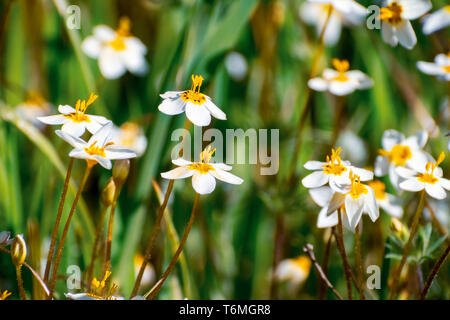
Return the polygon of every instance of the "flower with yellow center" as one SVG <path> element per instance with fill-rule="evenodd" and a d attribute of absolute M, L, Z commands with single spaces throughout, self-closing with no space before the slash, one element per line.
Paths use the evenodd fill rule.
<path fill-rule="evenodd" d="M 419 18 L 431 9 L 431 2 L 428 0 L 387 0 L 384 7 L 380 9 L 380 14 L 379 18 L 382 22 L 382 36 L 384 41 L 395 47 L 400 43 L 404 48 L 411 49 L 417 44 L 417 39 L 413 28 L 410 21 Z"/>
<path fill-rule="evenodd" d="M 424 167 L 427 162 L 431 157 L 425 152 L 422 149 L 426 143 L 428 136 L 427 132 L 423 130 L 418 132 L 414 135 L 407 138 L 402 134 L 395 130 L 386 130 L 383 135 L 382 140 L 382 148 L 379 152 L 379 156 L 377 156 L 375 166 L 375 176 L 383 176 L 389 173 L 390 180 L 393 186 L 398 190 L 398 186 L 401 180 L 395 170 L 396 167 L 402 166 L 417 170 Z"/>
<path fill-rule="evenodd" d="M 351 183 L 349 176 L 351 170 L 359 175 L 363 181 L 365 181 L 373 179 L 373 174 L 371 171 L 355 167 L 348 161 L 344 161 L 340 158 L 341 148 L 335 149 L 337 150 L 332 149 L 332 154 L 326 158 L 327 162 L 313 161 L 309 161 L 305 163 L 304 167 L 309 170 L 314 170 L 314 172 L 303 178 L 302 183 L 306 188 L 318 188 L 328 183 L 333 190 L 338 192 L 345 193 L 345 186 Z"/>
<path fill-rule="evenodd" d="M 385 191 L 386 187 L 384 183 L 379 180 L 368 182 L 368 184 L 374 191 L 376 200 L 378 206 L 384 210 L 390 215 L 397 218 L 401 218 L 403 214 L 402 202 L 400 198 L 388 193 Z"/>
<path fill-rule="evenodd" d="M 195 191 L 200 194 L 208 194 L 215 190 L 216 183 L 215 179 L 217 179 L 232 184 L 240 185 L 244 180 L 230 173 L 231 167 L 223 163 L 211 163 L 210 161 L 215 150 L 216 149 L 211 150 L 211 146 L 208 146 L 200 155 L 200 162 L 191 162 L 181 158 L 171 161 L 179 167 L 169 171 L 161 173 L 161 176 L 166 179 L 184 179 L 192 176 L 192 185 Z"/>
<path fill-rule="evenodd" d="M 116 31 L 105 25 L 96 26 L 93 30 L 93 35 L 86 38 L 82 43 L 82 50 L 90 57 L 98 60 L 100 70 L 103 76 L 108 79 L 116 79 L 123 75 L 127 70 L 136 75 L 143 76 L 148 70 L 148 65 L 145 59 L 147 48 L 139 39 L 133 36 L 130 31 L 131 22 L 128 18 L 124 17 L 120 19 L 119 27 Z"/>
<path fill-rule="evenodd" d="M 226 120 L 226 114 L 212 102 L 211 98 L 200 92 L 200 88 L 204 79 L 201 75 L 191 75 L 192 84 L 190 90 L 180 91 L 169 91 L 160 95 L 165 100 L 157 107 L 162 113 L 170 115 L 176 115 L 185 112 L 188 119 L 196 126 L 206 126 L 210 124 L 211 120 L 211 115 L 216 118 L 222 120 Z"/>
<path fill-rule="evenodd" d="M 369 77 L 359 70 L 349 70 L 349 62 L 346 60 L 333 59 L 332 62 L 335 70 L 329 68 L 325 69 L 321 77 L 317 77 L 309 80 L 308 85 L 311 89 L 322 92 L 323 91 L 328 91 L 333 94 L 339 96 L 347 95 L 357 90 L 367 89 L 373 86 L 373 81 Z"/>
<path fill-rule="evenodd" d="M 111 160 L 128 159 L 136 157 L 136 153 L 133 151 L 120 146 L 116 146 L 112 140 L 112 129 L 113 125 L 111 121 L 103 126 L 103 127 L 90 137 L 89 141 L 87 142 L 82 139 L 69 134 L 61 130 L 57 130 L 55 133 L 75 148 L 69 153 L 70 157 L 82 159 L 95 164 L 98 163 L 106 169 L 111 169 L 112 165 Z"/>
<path fill-rule="evenodd" d="M 318 36 L 321 34 L 328 16 L 331 7 L 331 14 L 328 20 L 327 27 L 324 34 L 324 43 L 331 46 L 335 45 L 338 41 L 340 37 L 342 26 L 349 26 L 349 27 L 363 24 L 367 13 L 366 8 L 355 1 L 351 0 L 309 0 L 304 2 L 300 8 L 300 15 L 303 21 L 310 25 L 314 25 Z"/>
<path fill-rule="evenodd" d="M 282 260 L 277 266 L 274 273 L 275 278 L 279 281 L 287 281 L 296 289 L 303 285 L 307 279 L 309 275 L 311 267 L 311 261 L 308 256 L 303 255 L 297 256 L 299 257 L 288 259 Z"/>
<path fill-rule="evenodd" d="M 94 134 L 105 124 L 109 121 L 109 120 L 101 116 L 90 115 L 85 113 L 88 107 L 94 103 L 98 96 L 92 93 L 91 93 L 87 101 L 78 99 L 74 108 L 68 105 L 59 105 L 58 110 L 60 114 L 42 117 L 38 117 L 37 119 L 45 124 L 54 125 L 62 125 L 62 131 L 76 137 L 83 135 L 86 129 L 91 133 Z"/>
<path fill-rule="evenodd" d="M 421 61 L 417 62 L 417 66 L 422 72 L 427 74 L 436 76 L 439 80 L 446 81 L 450 81 L 450 53 L 448 54 L 439 54 L 434 58 L 434 63 Z"/>
<path fill-rule="evenodd" d="M 119 127 L 113 126 L 113 137 L 112 139 L 116 145 L 125 147 L 135 151 L 138 157 L 142 155 L 145 151 L 147 146 L 147 139 L 143 132 L 143 130 L 137 123 L 128 121 L 123 124 Z"/>
<path fill-rule="evenodd" d="M 9 292 L 6 290 L 2 292 L 0 292 L 0 300 L 7 300 L 5 299 L 11 295 L 11 292 Z"/>
<path fill-rule="evenodd" d="M 445 199 L 447 195 L 445 190 L 450 191 L 450 180 L 443 178 L 443 174 L 442 169 L 438 166 L 445 160 L 445 154 L 442 152 L 439 156 L 436 162 L 432 161 L 428 162 L 422 169 L 417 172 L 403 167 L 400 167 L 396 170 L 398 174 L 406 179 L 406 180 L 400 183 L 400 188 L 407 191 L 416 192 L 424 190 L 432 197 L 439 200 Z"/>
<path fill-rule="evenodd" d="M 423 34 L 428 35 L 442 29 L 447 27 L 450 26 L 450 5 L 447 5 L 427 16 L 424 20 L 423 29 Z"/>
<path fill-rule="evenodd" d="M 52 104 L 45 100 L 39 92 L 31 91 L 27 93 L 26 100 L 17 105 L 15 109 L 17 114 L 20 118 L 30 122 L 41 131 L 46 125 L 36 118 L 51 115 L 53 108 Z"/>

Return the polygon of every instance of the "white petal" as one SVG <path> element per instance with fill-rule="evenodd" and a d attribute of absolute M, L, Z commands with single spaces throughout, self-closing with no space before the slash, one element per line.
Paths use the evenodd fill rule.
<path fill-rule="evenodd" d="M 68 133 L 72 135 L 72 136 L 79 137 L 83 135 L 85 131 L 85 123 L 83 122 L 80 123 L 69 120 L 70 121 L 65 122 L 61 129 L 63 131 Z"/>
<path fill-rule="evenodd" d="M 221 170 L 216 170 L 208 172 L 212 175 L 212 176 L 220 180 L 231 184 L 235 184 L 237 185 L 242 184 L 242 183 L 244 180 L 234 175 L 229 172 Z"/>
<path fill-rule="evenodd" d="M 379 177 L 382 176 L 386 175 L 388 172 L 389 166 L 389 162 L 388 158 L 380 155 L 379 154 L 376 158 L 375 165 L 375 169 L 374 171 L 375 175 Z"/>
<path fill-rule="evenodd" d="M 439 182 L 442 187 L 449 191 L 450 191 L 450 180 L 449 180 L 445 178 L 439 178 Z"/>
<path fill-rule="evenodd" d="M 316 171 L 303 178 L 302 181 L 303 186 L 307 188 L 315 188 L 320 187 L 327 183 L 329 178 L 328 177 L 323 171 Z"/>
<path fill-rule="evenodd" d="M 379 209 L 377 205 L 375 196 L 374 192 L 372 188 L 368 186 L 366 186 L 367 190 L 368 190 L 368 194 L 364 195 L 365 199 L 365 209 L 372 221 L 374 222 L 378 219 L 379 215 Z"/>
<path fill-rule="evenodd" d="M 111 160 L 97 155 L 94 155 L 93 157 L 100 165 L 106 169 L 110 170 L 112 167 L 112 165 Z"/>
<path fill-rule="evenodd" d="M 74 149 L 69 153 L 69 157 L 80 159 L 90 159 L 93 157 L 87 153 L 86 153 L 84 149 L 80 149 L 76 148 L 78 149 Z"/>
<path fill-rule="evenodd" d="M 193 176 L 192 181 L 192 185 L 195 191 L 200 194 L 208 194 L 215 190 L 216 183 L 215 178 L 209 174 L 208 173 L 204 174 L 195 173 Z"/>
<path fill-rule="evenodd" d="M 131 48 L 127 48 L 126 50 L 120 52 L 122 60 L 126 68 L 132 73 L 136 75 L 141 75 L 141 76 L 147 73 L 148 69 L 148 65 L 144 55 L 140 52 Z"/>
<path fill-rule="evenodd" d="M 105 150 L 105 154 L 106 158 L 113 160 L 124 159 L 129 159 L 134 158 L 138 155 L 132 150 L 116 146 L 108 146 Z"/>
<path fill-rule="evenodd" d="M 46 124 L 53 125 L 57 125 L 64 124 L 64 123 L 69 120 L 63 115 L 50 115 L 52 116 L 38 117 L 37 118 L 38 120 Z"/>
<path fill-rule="evenodd" d="M 364 199 L 361 197 L 354 199 L 349 195 L 348 194 L 345 198 L 345 208 L 351 228 L 354 229 L 359 222 L 360 218 L 361 218 L 364 207 Z"/>
<path fill-rule="evenodd" d="M 416 45 L 417 41 L 417 39 L 413 28 L 411 24 L 412 23 L 407 20 L 403 20 L 401 23 L 396 26 L 396 35 L 401 45 L 407 49 L 411 49 Z"/>
<path fill-rule="evenodd" d="M 304 168 L 310 170 L 316 170 L 323 169 L 323 166 L 327 164 L 326 162 L 314 161 L 309 161 L 304 164 Z"/>
<path fill-rule="evenodd" d="M 321 187 L 309 189 L 309 193 L 311 197 L 316 204 L 321 207 L 327 207 L 333 195 L 333 192 L 330 187 L 326 186 Z"/>
<path fill-rule="evenodd" d="M 95 142 L 97 142 L 97 146 L 103 147 L 105 144 L 109 142 L 113 132 L 113 124 L 110 120 L 109 122 L 101 127 L 95 134 L 91 136 L 88 142 L 88 146 L 94 143 Z"/>
<path fill-rule="evenodd" d="M 407 138 L 402 144 L 409 146 L 413 149 L 419 149 L 424 147 L 426 143 L 428 138 L 428 134 L 426 130 L 420 130 L 414 135 Z"/>
<path fill-rule="evenodd" d="M 396 166 L 395 171 L 400 177 L 405 178 L 412 178 L 414 175 L 415 177 L 416 172 L 415 170 L 404 167 L 397 167 Z"/>
<path fill-rule="evenodd" d="M 99 25 L 94 28 L 93 31 L 94 36 L 101 41 L 106 42 L 108 42 L 113 40 L 116 38 L 116 34 L 114 30 L 111 28 L 105 25 Z"/>
<path fill-rule="evenodd" d="M 326 68 L 323 72 L 323 74 L 322 75 L 324 80 L 329 81 L 333 80 L 334 79 L 339 76 L 339 72 L 338 72 L 335 70 L 330 68 Z"/>
<path fill-rule="evenodd" d="M 366 181 L 373 180 L 374 174 L 372 171 L 352 166 L 350 170 L 355 174 L 359 176 L 361 181 Z"/>
<path fill-rule="evenodd" d="M 85 125 L 87 129 L 91 134 L 95 134 L 102 126 L 99 122 L 95 121 L 89 121 L 91 122 L 86 122 Z"/>
<path fill-rule="evenodd" d="M 172 163 L 178 166 L 187 166 L 191 164 L 192 164 L 192 162 L 184 159 L 182 158 L 177 158 L 179 159 L 172 160 Z"/>
<path fill-rule="evenodd" d="M 439 183 L 431 184 L 425 183 L 425 189 L 427 193 L 431 196 L 436 199 L 441 200 L 446 198 L 446 192 Z"/>
<path fill-rule="evenodd" d="M 168 91 L 163 94 L 160 94 L 160 97 L 164 99 L 168 99 L 169 98 L 174 99 L 179 98 L 181 94 L 185 92 L 186 91 Z"/>
<path fill-rule="evenodd" d="M 308 86 L 312 89 L 318 91 L 326 91 L 328 87 L 328 82 L 325 80 L 321 78 L 313 78 L 308 81 Z"/>
<path fill-rule="evenodd" d="M 86 142 L 78 137 L 72 135 L 68 133 L 61 130 L 56 130 L 55 133 L 60 137 L 67 142 L 72 146 L 75 148 L 83 148 L 87 146 Z"/>
<path fill-rule="evenodd" d="M 358 83 L 357 82 L 350 79 L 349 81 L 331 81 L 329 85 L 329 91 L 333 94 L 338 96 L 342 96 L 347 95 L 353 92 L 357 89 L 358 85 Z"/>
<path fill-rule="evenodd" d="M 65 293 L 66 298 L 70 300 L 100 300 L 98 299 L 86 294 L 87 293 L 81 293 L 75 294 L 69 293 Z"/>
<path fill-rule="evenodd" d="M 211 166 L 217 170 L 217 169 L 222 170 L 229 171 L 233 168 L 232 167 L 223 163 L 210 163 Z"/>
<path fill-rule="evenodd" d="M 389 44 L 394 47 L 396 47 L 398 43 L 398 39 L 395 33 L 395 30 L 393 26 L 387 22 L 386 21 L 382 21 L 382 36 L 383 40 Z"/>
<path fill-rule="evenodd" d="M 382 146 L 384 150 L 391 151 L 391 150 L 395 145 L 399 144 L 405 139 L 404 135 L 397 131 L 392 129 L 384 131 L 382 139 Z"/>
<path fill-rule="evenodd" d="M 92 115 L 87 115 L 91 121 L 95 121 L 101 124 L 102 125 L 106 124 L 107 123 L 111 121 L 106 118 L 102 116 Z"/>
<path fill-rule="evenodd" d="M 213 116 L 218 119 L 222 120 L 226 120 L 226 114 L 219 108 L 208 98 L 207 99 L 205 106 L 208 109 L 212 116 Z"/>
<path fill-rule="evenodd" d="M 84 53 L 88 56 L 97 59 L 101 51 L 101 43 L 98 39 L 93 36 L 89 36 L 82 42 L 81 47 Z"/>
<path fill-rule="evenodd" d="M 325 207 L 320 210 L 317 222 L 317 227 L 320 228 L 325 228 L 332 227 L 338 224 L 338 215 L 337 211 L 332 212 L 331 214 L 327 215 L 327 211 L 328 209 L 329 208 Z"/>
<path fill-rule="evenodd" d="M 424 183 L 422 183 L 415 178 L 410 178 L 400 183 L 400 188 L 407 191 L 415 192 L 423 190 L 425 186 L 424 187 Z"/>
<path fill-rule="evenodd" d="M 126 69 L 120 55 L 113 48 L 109 47 L 105 47 L 100 54 L 98 61 L 100 70 L 103 76 L 107 79 L 117 79 L 125 73 Z"/>
<path fill-rule="evenodd" d="M 422 72 L 426 74 L 433 75 L 441 75 L 445 72 L 444 71 L 441 66 L 438 65 L 434 63 L 426 62 L 422 61 L 418 61 L 417 64 L 417 68 Z"/>
<path fill-rule="evenodd" d="M 401 14 L 402 19 L 412 20 L 416 19 L 420 17 L 430 10 L 432 6 L 431 2 L 428 0 L 398 0 L 400 5 L 401 5 L 403 10 Z"/>
<path fill-rule="evenodd" d="M 189 170 L 185 167 L 177 167 L 177 168 L 170 170 L 171 171 L 161 173 L 161 175 L 163 178 L 172 180 L 175 179 L 183 179 L 189 177 L 191 177 L 194 173 L 194 171 L 190 170 Z"/>
<path fill-rule="evenodd" d="M 190 102 L 189 101 L 186 105 L 186 115 L 187 117 L 194 125 L 199 126 L 206 126 L 210 124 L 211 120 L 211 115 L 204 105 L 197 105 Z"/>
<path fill-rule="evenodd" d="M 77 111 L 74 108 L 68 105 L 59 105 L 58 107 L 58 111 L 63 114 L 69 114 L 74 113 Z"/>
<path fill-rule="evenodd" d="M 341 18 L 337 12 L 333 11 L 329 19 L 327 27 L 325 31 L 324 38 L 324 43 L 329 46 L 333 46 L 339 41 L 341 33 L 342 27 L 342 25 Z M 317 28 L 317 34 L 320 35 L 322 31 L 325 20 L 319 24 L 318 22 Z"/>
<path fill-rule="evenodd" d="M 337 192 L 335 192 L 332 196 L 329 202 L 328 209 L 327 213 L 330 214 L 335 211 L 336 211 L 343 206 L 342 205 L 345 203 L 345 195 L 341 193 Z"/>
<path fill-rule="evenodd" d="M 135 37 L 128 37 L 124 39 L 124 43 L 125 42 L 127 48 L 136 52 L 143 56 L 144 55 L 147 53 L 147 47 L 143 44 L 141 40 Z"/>
<path fill-rule="evenodd" d="M 159 111 L 160 111 L 165 114 L 170 115 L 176 115 L 184 112 L 186 104 L 181 98 L 176 98 L 178 99 L 165 99 L 158 107 Z"/>
<path fill-rule="evenodd" d="M 349 78 L 355 79 L 359 82 L 358 89 L 362 90 L 363 89 L 367 89 L 373 86 L 373 80 L 365 74 L 362 72 L 358 70 L 353 70 L 346 72 L 346 74 Z"/>

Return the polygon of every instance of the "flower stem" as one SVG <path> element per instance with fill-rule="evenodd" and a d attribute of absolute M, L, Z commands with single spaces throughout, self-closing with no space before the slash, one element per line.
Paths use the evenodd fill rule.
<path fill-rule="evenodd" d="M 22 300 L 27 300 L 24 288 L 23 287 L 23 283 L 22 279 L 21 272 L 22 265 L 17 265 L 16 267 L 16 271 L 17 279 L 19 290 L 20 296 Z"/>
<path fill-rule="evenodd" d="M 74 161 L 74 158 L 70 158 L 69 164 L 67 170 L 63 188 L 60 201 L 56 218 L 54 226 L 52 232 L 51 241 L 47 258 L 44 275 L 44 282 L 48 282 L 49 275 L 51 266 L 51 263 L 53 256 L 56 243 L 58 231 L 61 219 L 66 197 L 73 165 Z"/>
<path fill-rule="evenodd" d="M 403 250 L 402 259 L 401 257 L 400 263 L 394 274 L 393 282 L 390 293 L 389 300 L 394 299 L 396 292 L 400 276 L 403 268 L 406 262 L 407 257 L 412 244 L 413 239 L 417 230 L 418 225 L 425 201 L 425 190 L 421 190 L 419 203 L 415 214 L 413 220 L 409 237 L 407 242 Z"/>
<path fill-rule="evenodd" d="M 345 276 L 346 280 L 348 295 L 348 300 L 352 300 L 351 274 L 350 267 L 347 258 L 346 253 L 343 236 L 343 231 L 342 222 L 341 211 L 342 210 L 338 209 L 338 229 L 335 235 L 337 235 L 336 239 L 338 246 L 343 262 Z"/>
<path fill-rule="evenodd" d="M 186 228 L 183 236 L 181 240 L 178 248 L 171 260 L 169 265 L 161 278 L 155 285 L 148 293 L 149 297 L 146 299 L 152 300 L 159 292 L 163 284 L 171 272 L 175 265 L 183 249 L 194 221 L 196 211 L 200 196 L 200 194 L 196 193 L 190 219 Z"/>
<path fill-rule="evenodd" d="M 433 281 L 440 269 L 443 263 L 450 252 L 450 245 L 447 246 L 447 247 L 432 269 L 432 271 L 428 277 L 426 283 L 422 292 L 420 296 L 420 300 L 424 300 L 426 297 Z"/>
<path fill-rule="evenodd" d="M 355 232 L 356 256 L 356 265 L 358 280 L 358 288 L 359 292 L 360 300 L 365 300 L 363 289 L 364 289 L 363 278 L 363 269 L 361 253 L 360 232 L 360 225 L 359 223 L 356 227 Z"/>
<path fill-rule="evenodd" d="M 64 245 L 69 229 L 69 227 L 79 199 L 84 188 L 86 182 L 95 163 L 87 161 L 86 169 L 84 175 L 80 184 L 74 200 L 64 227 L 60 242 L 58 248 L 56 256 L 52 274 L 50 282 L 50 291 L 49 300 L 53 299 L 53 295 L 56 282 L 57 274 L 58 269 L 61 258 Z"/>

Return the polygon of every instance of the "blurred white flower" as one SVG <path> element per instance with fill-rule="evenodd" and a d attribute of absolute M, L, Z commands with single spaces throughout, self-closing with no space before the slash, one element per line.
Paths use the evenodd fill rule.
<path fill-rule="evenodd" d="M 325 69 L 321 77 L 317 77 L 309 80 L 307 85 L 312 89 L 318 91 L 328 91 L 333 94 L 339 96 L 347 95 L 358 89 L 361 90 L 369 88 L 373 86 L 373 80 L 359 70 L 349 70 L 349 62 L 346 60 L 333 59 L 332 62 L 335 70 L 329 68 Z"/>
<path fill-rule="evenodd" d="M 159 110 L 164 113 L 170 115 L 176 115 L 185 112 L 188 119 L 196 126 L 206 126 L 210 124 L 211 120 L 211 115 L 220 120 L 226 120 L 226 114 L 221 110 L 212 102 L 211 98 L 204 94 L 200 93 L 200 89 L 203 81 L 203 77 L 198 75 L 191 75 L 192 85 L 189 90 L 181 91 L 169 91 L 160 95 L 164 100 L 158 107 Z"/>
<path fill-rule="evenodd" d="M 147 139 L 143 133 L 142 129 L 137 123 L 131 122 L 126 122 L 119 127 L 113 126 L 112 140 L 116 145 L 128 148 L 132 150 L 136 153 L 138 157 L 142 155 L 145 151 L 147 146 Z"/>
<path fill-rule="evenodd" d="M 37 92 L 29 92 L 26 100 L 16 106 L 16 110 L 17 114 L 20 118 L 30 122 L 41 131 L 46 125 L 37 119 L 39 117 L 46 116 L 52 114 L 53 106 L 47 101 Z"/>
<path fill-rule="evenodd" d="M 403 214 L 402 202 L 400 198 L 386 192 L 385 191 L 386 186 L 382 181 L 377 180 L 373 181 L 367 183 L 374 191 L 375 196 L 376 200 L 378 206 L 384 210 L 390 215 L 397 218 L 401 218 Z"/>
<path fill-rule="evenodd" d="M 282 260 L 277 266 L 274 273 L 275 278 L 279 281 L 288 281 L 296 289 L 303 285 L 307 279 L 309 275 L 311 267 L 311 262 L 309 258 L 304 255 L 297 256 L 299 257 L 288 259 Z"/>
<path fill-rule="evenodd" d="M 445 159 L 445 155 L 442 151 L 436 162 L 429 162 L 423 167 L 416 172 L 413 170 L 403 167 L 398 167 L 396 170 L 399 175 L 406 179 L 399 185 L 401 189 L 412 192 L 417 192 L 425 189 L 426 192 L 432 197 L 439 200 L 445 199 L 447 195 L 445 190 L 450 191 L 450 180 L 443 178 L 443 172 L 439 165 Z"/>
<path fill-rule="evenodd" d="M 200 155 L 200 162 L 191 162 L 181 158 L 171 161 L 179 167 L 169 171 L 161 173 L 161 176 L 166 179 L 184 179 L 192 176 L 192 185 L 195 191 L 200 194 L 208 194 L 215 190 L 216 183 L 215 178 L 231 184 L 241 184 L 244 180 L 228 172 L 233 168 L 223 163 L 210 163 L 212 155 L 215 151 L 215 149 L 211 150 L 211 146 L 208 146 Z"/>
<path fill-rule="evenodd" d="M 84 53 L 90 57 L 98 60 L 100 70 L 103 76 L 108 79 L 116 79 L 123 75 L 127 70 L 136 75 L 144 75 L 148 70 L 148 65 L 145 59 L 147 48 L 139 39 L 131 35 L 130 30 L 130 20 L 125 17 L 120 19 L 119 29 L 115 31 L 106 25 L 102 25 L 96 26 L 93 30 L 93 35 L 88 37 L 83 41 L 81 46 Z"/>
<path fill-rule="evenodd" d="M 419 70 L 426 74 L 433 75 L 438 77 L 438 79 L 446 81 L 450 81 L 450 54 L 446 55 L 447 54 L 438 54 L 435 58 L 433 63 L 421 61 L 417 61 L 417 66 Z"/>
<path fill-rule="evenodd" d="M 405 136 L 396 130 L 391 129 L 385 131 L 382 138 L 382 149 L 379 150 L 380 155 L 377 156 L 375 164 L 375 176 L 383 176 L 389 173 L 390 180 L 393 186 L 399 191 L 399 186 L 400 178 L 394 168 L 401 166 L 405 166 L 413 169 L 417 171 L 424 167 L 431 157 L 427 153 L 422 150 L 426 143 L 428 138 L 427 132 L 423 130 L 416 133 L 416 134 L 405 139 Z"/>
<path fill-rule="evenodd" d="M 332 11 L 324 35 L 324 43 L 328 45 L 334 45 L 338 42 L 341 33 L 342 25 L 352 26 L 362 24 L 367 14 L 366 8 L 352 0 L 310 0 L 303 3 L 300 9 L 300 15 L 303 21 L 311 25 L 315 25 L 317 34 L 320 35 L 325 24 L 330 10 Z"/>
<path fill-rule="evenodd" d="M 109 122 L 94 134 L 91 136 L 88 142 L 61 130 L 57 130 L 55 133 L 75 148 L 69 153 L 69 157 L 84 159 L 90 162 L 98 163 L 106 169 L 111 169 L 112 165 L 111 160 L 127 159 L 136 157 L 136 153 L 133 151 L 119 146 L 115 146 L 111 139 L 113 123 Z"/>
<path fill-rule="evenodd" d="M 367 151 L 367 147 L 363 139 L 350 130 L 345 130 L 339 134 L 339 137 L 336 144 L 341 146 L 343 150 L 342 152 L 344 157 L 348 159 L 351 163 L 362 164 L 367 162 L 368 153 Z"/>
<path fill-rule="evenodd" d="M 431 9 L 432 5 L 430 0 L 385 0 L 385 6 L 381 10 L 379 18 L 382 20 L 382 36 L 384 41 L 395 47 L 400 43 L 404 48 L 411 49 L 417 44 L 417 39 L 413 28 L 410 21 L 419 18 Z"/>
<path fill-rule="evenodd" d="M 423 34 L 428 35 L 446 27 L 450 26 L 450 5 L 447 5 L 442 8 L 425 17 L 423 27 Z"/>
<path fill-rule="evenodd" d="M 155 271 L 152 264 L 151 263 L 147 263 L 144 273 L 141 280 L 141 286 L 143 287 L 147 287 L 154 283 L 155 279 Z M 134 257 L 134 268 L 135 276 L 136 278 L 138 274 L 141 266 L 144 260 L 144 258 L 141 254 L 137 253 Z"/>
<path fill-rule="evenodd" d="M 244 79 L 247 74 L 248 69 L 248 65 L 246 60 L 244 56 L 241 54 L 237 52 L 231 52 L 226 56 L 225 61 L 225 66 L 227 71 L 232 78 L 237 81 Z"/>
<path fill-rule="evenodd" d="M 61 114 L 36 118 L 43 123 L 51 125 L 62 125 L 62 131 L 76 137 L 83 135 L 86 129 L 91 133 L 94 134 L 105 124 L 109 121 L 106 117 L 85 114 L 86 109 L 99 97 L 92 92 L 88 100 L 77 100 L 75 108 L 68 105 L 59 105 L 58 110 Z"/>

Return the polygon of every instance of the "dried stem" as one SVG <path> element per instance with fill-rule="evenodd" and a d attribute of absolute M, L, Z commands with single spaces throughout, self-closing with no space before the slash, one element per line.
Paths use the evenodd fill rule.
<path fill-rule="evenodd" d="M 432 269 L 432 271 L 428 277 L 426 283 L 422 292 L 421 291 L 420 299 L 423 300 L 425 299 L 427 295 L 433 281 L 440 269 L 450 251 L 450 245 L 447 246 L 447 247 Z"/>

